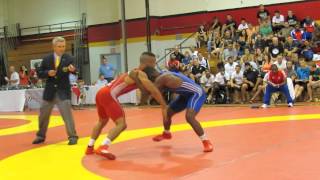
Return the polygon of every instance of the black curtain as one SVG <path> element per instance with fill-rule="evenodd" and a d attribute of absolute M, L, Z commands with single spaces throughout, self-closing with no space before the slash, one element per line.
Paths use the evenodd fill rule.
<path fill-rule="evenodd" d="M 7 73 L 5 65 L 3 53 L 0 51 L 0 86 L 6 85 L 6 82 L 4 77 L 7 76 Z"/>

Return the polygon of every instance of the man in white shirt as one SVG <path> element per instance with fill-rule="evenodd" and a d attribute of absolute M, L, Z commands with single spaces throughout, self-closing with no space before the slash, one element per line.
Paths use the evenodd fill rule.
<path fill-rule="evenodd" d="M 6 76 L 5 79 L 11 87 L 17 87 L 19 85 L 20 81 L 19 74 L 15 71 L 15 67 L 14 66 L 10 66 L 9 71 L 11 75 L 10 74 L 10 78 L 9 80 Z"/>
<path fill-rule="evenodd" d="M 215 79 L 214 90 L 213 97 L 215 98 L 218 92 L 219 94 L 219 91 L 225 91 L 226 95 L 226 98 L 227 102 L 225 103 L 230 103 L 230 98 L 229 89 L 227 85 L 227 78 L 230 78 L 225 74 L 225 70 L 223 68 L 216 74 Z"/>
<path fill-rule="evenodd" d="M 228 81 L 231 76 L 234 71 L 235 73 L 235 69 L 236 65 L 237 65 L 239 64 L 233 61 L 235 60 L 231 57 L 228 57 L 228 63 L 227 63 L 224 65 L 225 73 Z"/>
<path fill-rule="evenodd" d="M 203 56 L 201 53 L 198 53 L 199 61 L 200 61 L 200 65 L 207 69 L 209 69 L 210 65 L 209 67 L 209 63 L 208 60 L 204 57 Z"/>
<path fill-rule="evenodd" d="M 103 74 L 100 74 L 99 79 L 96 81 L 95 86 L 102 87 L 102 86 L 106 86 L 108 83 L 109 82 L 105 79 Z"/>
<path fill-rule="evenodd" d="M 285 19 L 283 15 L 282 16 L 278 10 L 277 11 L 276 9 L 275 14 L 272 19 L 272 23 L 273 31 L 276 32 L 280 31 L 284 26 Z"/>
<path fill-rule="evenodd" d="M 230 84 L 231 82 L 231 88 L 233 88 L 235 93 L 236 98 L 235 103 L 239 103 L 241 87 L 243 83 L 244 78 L 243 73 L 241 70 L 241 66 L 239 65 L 236 66 L 236 71 L 231 75 L 231 79 Z"/>
<path fill-rule="evenodd" d="M 287 62 L 285 58 L 281 55 L 278 55 L 277 60 L 278 61 L 276 61 L 272 64 L 276 64 L 279 70 L 284 71 L 287 67 L 286 66 Z"/>
<path fill-rule="evenodd" d="M 240 31 L 248 29 L 248 25 L 245 18 L 243 18 L 242 17 L 241 22 L 238 27 L 238 31 Z"/>

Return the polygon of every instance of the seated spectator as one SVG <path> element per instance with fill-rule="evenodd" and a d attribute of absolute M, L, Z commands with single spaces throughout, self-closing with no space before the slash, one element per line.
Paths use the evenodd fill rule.
<path fill-rule="evenodd" d="M 185 65 L 187 65 L 191 63 L 192 58 L 189 51 L 185 51 L 184 56 L 183 60 L 182 58 L 182 63 Z"/>
<path fill-rule="evenodd" d="M 5 79 L 9 85 L 10 87 L 17 88 L 20 83 L 20 81 L 19 74 L 15 71 L 15 67 L 14 66 L 10 66 L 9 69 L 10 75 L 10 79 L 7 77 L 5 77 Z"/>
<path fill-rule="evenodd" d="M 218 32 L 216 31 L 220 32 L 222 26 L 218 18 L 216 17 L 214 17 L 211 25 L 209 29 L 215 32 Z"/>
<path fill-rule="evenodd" d="M 100 87 L 105 86 L 109 83 L 108 82 L 105 78 L 104 80 L 104 76 L 105 75 L 101 74 L 99 75 L 99 79 L 95 82 L 95 86 L 99 86 Z"/>
<path fill-rule="evenodd" d="M 278 55 L 283 54 L 284 50 L 283 46 L 279 41 L 277 37 L 273 37 L 272 40 L 272 44 L 268 47 L 270 55 L 271 55 L 272 60 L 277 58 Z"/>
<path fill-rule="evenodd" d="M 227 63 L 224 65 L 225 73 L 228 81 L 229 79 L 233 73 L 234 71 L 235 73 L 236 66 L 239 64 L 235 62 L 234 61 L 232 57 L 228 57 L 228 60 Z"/>
<path fill-rule="evenodd" d="M 276 59 L 277 59 L 273 64 L 277 65 L 277 66 L 279 70 L 284 71 L 286 68 L 287 61 L 286 60 L 282 55 L 278 55 Z"/>
<path fill-rule="evenodd" d="M 291 78 L 293 82 L 297 77 L 297 76 L 296 72 L 294 68 L 293 62 L 291 61 L 287 61 L 286 68 L 284 71 L 286 75 L 287 78 Z"/>
<path fill-rule="evenodd" d="M 292 30 L 290 34 L 294 41 L 297 41 L 299 43 L 304 40 L 306 40 L 306 33 L 302 30 L 300 29 L 300 25 L 298 24 L 294 27 L 296 28 Z"/>
<path fill-rule="evenodd" d="M 285 21 L 284 26 L 279 32 L 279 33 L 278 37 L 282 39 L 283 42 L 285 42 L 287 38 L 288 37 L 289 37 L 291 32 L 293 29 L 293 27 L 289 26 L 289 24 L 290 23 L 286 22 Z"/>
<path fill-rule="evenodd" d="M 240 50 L 239 48 L 238 54 L 241 55 L 244 53 L 244 49 L 248 47 L 247 44 L 249 43 L 248 36 L 245 30 L 243 30 L 239 33 L 241 34 L 239 35 L 237 43 L 240 45 Z"/>
<path fill-rule="evenodd" d="M 313 57 L 314 53 L 311 46 L 310 47 L 310 43 L 308 41 L 304 41 L 301 47 L 301 54 L 305 59 L 308 62 L 313 60 Z"/>
<path fill-rule="evenodd" d="M 261 65 L 262 66 L 264 58 L 264 54 L 263 54 L 261 49 L 260 48 L 256 48 L 255 50 L 254 59 L 260 69 Z"/>
<path fill-rule="evenodd" d="M 259 77 L 259 72 L 251 67 L 251 64 L 247 62 L 246 64 L 245 62 L 245 70 L 243 74 L 243 83 L 241 87 L 241 92 L 242 102 L 246 102 L 246 93 L 249 92 L 253 91 L 253 92 L 257 91 L 258 86 L 260 82 Z"/>
<path fill-rule="evenodd" d="M 201 25 L 198 30 L 195 37 L 197 38 L 195 38 L 196 40 L 196 44 L 198 48 L 203 47 L 200 45 L 204 43 L 205 45 L 207 42 L 207 34 L 206 34 L 207 32 L 204 26 L 202 25 Z"/>
<path fill-rule="evenodd" d="M 215 98 L 215 101 L 218 105 L 220 102 L 218 99 L 217 100 L 217 95 L 222 91 L 226 93 L 226 103 L 230 103 L 230 97 L 229 90 L 227 86 L 227 78 L 228 78 L 225 72 L 224 68 L 218 69 L 219 72 L 216 74 L 214 87 L 213 94 L 213 98 Z M 221 104 L 222 102 L 221 100 Z"/>
<path fill-rule="evenodd" d="M 270 55 L 266 54 L 265 53 L 263 63 L 261 69 L 262 72 L 261 73 L 263 78 L 267 72 L 268 73 L 271 69 L 271 65 L 273 64 L 271 61 Z"/>
<path fill-rule="evenodd" d="M 221 49 L 223 46 L 223 40 L 218 31 L 214 31 L 212 36 L 210 36 L 209 40 L 208 38 L 208 42 L 207 46 L 209 54 L 213 51 L 211 50 L 215 51 L 213 53 L 217 52 L 217 50 Z"/>
<path fill-rule="evenodd" d="M 233 33 L 230 32 L 232 31 L 227 30 L 223 35 L 223 37 L 222 37 L 224 41 L 223 42 L 224 45 L 230 44 L 234 44 L 235 41 Z"/>
<path fill-rule="evenodd" d="M 192 73 L 195 79 L 195 82 L 198 84 L 200 84 L 200 79 L 202 75 L 203 71 L 204 73 L 206 69 L 202 66 L 201 66 L 198 58 L 195 58 L 193 61 L 193 65 L 191 69 L 191 73 Z"/>
<path fill-rule="evenodd" d="M 248 25 L 248 28 L 246 29 L 248 37 L 249 40 L 253 39 L 257 35 L 257 31 L 256 27 L 252 26 L 252 25 L 250 22 Z"/>
<path fill-rule="evenodd" d="M 69 73 L 69 79 L 70 85 L 77 85 L 78 79 L 78 75 L 75 71 L 74 73 Z"/>
<path fill-rule="evenodd" d="M 314 32 L 315 28 L 315 22 L 309 17 L 311 16 L 307 16 L 302 22 L 302 25 L 305 30 L 306 35 L 306 39 L 309 40 L 313 39 L 312 38 L 312 33 Z"/>
<path fill-rule="evenodd" d="M 287 99 L 288 107 L 292 107 L 293 105 L 293 101 L 290 95 L 288 87 L 286 83 L 286 77 L 284 73 L 285 72 L 280 71 L 274 63 L 271 67 L 271 71 L 267 73 L 264 79 L 265 82 L 267 82 L 266 91 L 264 96 L 262 108 L 266 108 L 269 107 L 270 103 L 270 100 L 272 93 L 280 91 L 280 92 L 284 93 Z"/>
<path fill-rule="evenodd" d="M 258 48 L 264 50 L 266 46 L 266 41 L 262 38 L 261 34 L 257 34 L 257 35 L 254 42 L 254 48 L 257 49 Z"/>
<path fill-rule="evenodd" d="M 290 36 L 286 38 L 288 39 L 287 40 L 284 45 L 284 52 L 286 56 L 291 57 L 293 53 L 297 53 L 298 49 L 298 45 L 300 45 L 295 41 L 292 40 L 294 39 Z"/>
<path fill-rule="evenodd" d="M 305 59 L 304 61 L 303 59 L 299 61 L 300 65 L 301 66 L 297 68 L 297 79 L 295 81 L 295 99 L 298 99 L 301 95 L 304 90 L 307 89 L 307 84 L 309 80 L 310 73 L 310 69 L 307 65 Z"/>
<path fill-rule="evenodd" d="M 236 99 L 235 103 L 239 103 L 239 93 L 241 90 L 241 89 L 243 82 L 244 77 L 243 76 L 243 71 L 242 73 L 240 65 L 237 65 L 236 67 L 236 71 L 232 73 L 234 74 L 231 75 L 230 85 L 232 89 L 233 88 L 237 101 Z"/>
<path fill-rule="evenodd" d="M 312 64 L 311 69 L 310 67 L 310 72 L 309 81 L 307 85 L 307 89 L 309 97 L 309 102 L 313 101 L 313 90 L 320 87 L 320 69 L 315 65 L 317 64 Z"/>
<path fill-rule="evenodd" d="M 266 21 L 262 21 L 260 24 L 259 29 L 259 33 L 263 36 L 261 37 L 266 37 L 273 34 L 272 26 L 271 26 L 270 22 Z"/>
<path fill-rule="evenodd" d="M 238 57 L 238 52 L 233 46 L 233 44 L 228 44 L 226 50 L 225 48 L 222 55 L 224 62 L 226 62 L 228 57 L 232 57 L 234 61 L 235 59 L 236 61 L 237 55 Z"/>
<path fill-rule="evenodd" d="M 213 74 L 211 74 L 209 70 L 206 70 L 205 73 L 203 73 L 200 79 L 200 84 L 203 88 L 205 91 L 207 95 L 207 103 L 211 103 L 213 90 L 213 86 L 214 84 L 215 78 Z"/>
<path fill-rule="evenodd" d="M 243 30 L 247 30 L 248 29 L 248 25 L 245 18 L 241 18 L 241 22 L 238 27 L 238 31 L 241 32 Z"/>
<path fill-rule="evenodd" d="M 233 38 L 234 36 L 234 34 L 237 27 L 237 25 L 233 18 L 229 13 L 226 18 L 226 22 L 222 27 L 222 33 L 221 31 L 222 35 L 226 30 L 229 30 L 231 33 Z"/>
<path fill-rule="evenodd" d="M 168 70 L 174 72 L 179 72 L 180 70 L 180 63 L 178 59 L 177 61 L 175 54 L 171 54 L 170 56 L 170 60 L 168 61 L 167 66 Z"/>
<path fill-rule="evenodd" d="M 277 11 L 276 9 L 275 14 L 272 19 L 272 23 L 273 31 L 276 32 L 280 31 L 284 26 L 284 24 L 285 20 L 283 15 L 279 13 L 281 12 L 278 9 Z"/>
<path fill-rule="evenodd" d="M 201 67 L 202 66 L 206 69 L 210 69 L 210 66 L 208 60 L 204 57 L 203 56 L 201 53 L 198 53 L 198 56 Z"/>
<path fill-rule="evenodd" d="M 19 72 L 20 84 L 21 86 L 25 86 L 29 85 L 29 77 L 27 69 L 23 64 L 20 68 Z"/>
<path fill-rule="evenodd" d="M 184 56 L 180 51 L 180 49 L 178 45 L 176 45 L 174 49 L 174 51 L 175 52 L 171 53 L 175 55 L 175 59 L 176 59 L 181 63 L 184 57 Z"/>
<path fill-rule="evenodd" d="M 289 26 L 294 27 L 295 27 L 295 25 L 299 24 L 299 22 L 297 18 L 290 9 L 288 12 L 288 14 L 287 19 L 286 19 L 289 25 Z"/>
<path fill-rule="evenodd" d="M 260 24 L 264 21 L 270 21 L 270 15 L 269 11 L 265 9 L 264 5 L 261 4 L 259 7 L 259 11 L 257 12 L 257 16 L 259 24 Z"/>

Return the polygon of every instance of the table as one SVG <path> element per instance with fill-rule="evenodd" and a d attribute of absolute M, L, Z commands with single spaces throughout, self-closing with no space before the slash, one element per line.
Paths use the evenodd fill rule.
<path fill-rule="evenodd" d="M 0 91 L 0 112 L 14 112 L 23 111 L 25 103 L 25 94 L 26 90 L 10 90 L 6 91 Z"/>

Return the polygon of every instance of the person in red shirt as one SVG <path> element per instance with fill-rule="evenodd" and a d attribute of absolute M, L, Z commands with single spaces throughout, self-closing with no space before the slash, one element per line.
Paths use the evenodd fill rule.
<path fill-rule="evenodd" d="M 20 80 L 20 84 L 21 86 L 25 86 L 29 85 L 29 78 L 27 69 L 23 64 L 20 68 L 19 75 Z"/>
<path fill-rule="evenodd" d="M 273 64 L 272 63 L 271 70 L 271 71 L 267 73 L 264 79 L 267 83 L 266 91 L 263 99 L 263 103 L 265 103 L 261 106 L 264 108 L 267 108 L 270 104 L 270 100 L 272 93 L 279 91 L 284 93 L 287 99 L 288 107 L 292 107 L 293 105 L 293 101 L 290 95 L 288 87 L 286 83 L 287 82 L 285 73 L 283 71 L 279 71 L 277 65 Z"/>
<path fill-rule="evenodd" d="M 167 66 L 169 71 L 175 72 L 179 72 L 180 70 L 180 64 L 179 60 L 177 60 L 175 55 L 173 54 L 170 55 L 170 60 L 168 62 Z"/>

